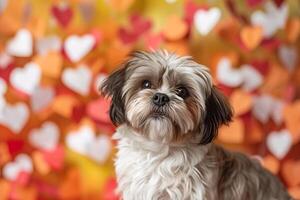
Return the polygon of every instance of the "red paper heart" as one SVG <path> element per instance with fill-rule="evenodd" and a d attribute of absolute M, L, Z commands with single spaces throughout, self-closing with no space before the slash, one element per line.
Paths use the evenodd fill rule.
<path fill-rule="evenodd" d="M 98 121 L 104 123 L 110 123 L 110 120 L 108 112 L 110 104 L 110 101 L 107 100 L 103 98 L 99 98 L 99 99 L 88 104 L 87 109 L 87 111 L 86 111 L 89 116 L 96 121 Z"/>
<path fill-rule="evenodd" d="M 44 158 L 51 167 L 55 170 L 60 170 L 63 166 L 65 153 L 64 155 L 64 147 L 62 146 L 58 146 L 57 148 L 51 151 L 45 151 L 47 150 L 42 151 Z"/>
<path fill-rule="evenodd" d="M 61 26 L 66 27 L 70 22 L 73 16 L 73 12 L 71 8 L 67 6 L 68 7 L 64 6 L 60 6 L 54 5 L 56 6 L 53 6 L 51 10 L 53 15 L 54 15 L 56 19 Z"/>
<path fill-rule="evenodd" d="M 22 140 L 9 140 L 8 142 L 7 140 L 7 145 L 10 153 L 12 157 L 13 157 L 22 152 L 23 150 L 24 145 L 24 141 Z"/>
<path fill-rule="evenodd" d="M 247 5 L 251 7 L 253 7 L 257 6 L 262 3 L 263 0 L 246 0 Z"/>

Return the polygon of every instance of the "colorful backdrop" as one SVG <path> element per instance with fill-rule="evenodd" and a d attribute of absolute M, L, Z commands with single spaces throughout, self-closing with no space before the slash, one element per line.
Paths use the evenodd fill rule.
<path fill-rule="evenodd" d="M 0 199 L 26 200 L 35 199 L 118 199 L 113 192 L 116 185 L 113 168 L 114 142 L 110 138 L 115 128 L 111 123 L 107 114 L 109 102 L 99 95 L 97 85 L 132 51 L 138 49 L 167 49 L 181 55 L 191 55 L 199 62 L 208 66 L 216 83 L 229 98 L 235 110 L 234 120 L 229 127 L 222 127 L 216 142 L 231 149 L 241 151 L 257 157 L 265 167 L 280 178 L 294 197 L 300 199 L 300 64 L 299 60 L 300 4 L 299 0 L 142 0 L 0 0 Z"/>

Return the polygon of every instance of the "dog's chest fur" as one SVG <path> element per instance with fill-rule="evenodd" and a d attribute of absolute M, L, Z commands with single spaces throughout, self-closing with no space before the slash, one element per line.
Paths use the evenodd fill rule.
<path fill-rule="evenodd" d="M 206 199 L 207 195 L 204 191 L 207 191 L 206 186 L 209 184 L 207 180 L 211 179 L 211 174 L 207 173 L 203 173 L 203 169 L 199 170 L 197 166 L 201 165 L 201 161 L 206 153 L 207 149 L 202 149 L 195 145 L 176 147 L 163 146 L 156 143 L 151 143 L 148 141 L 140 141 L 144 138 L 129 134 L 126 127 L 120 127 L 114 136 L 118 141 L 118 152 L 115 164 L 118 182 L 118 191 L 125 200 L 146 200 L 150 199 L 157 200 L 157 199 L 164 200 L 172 199 L 173 200 L 199 200 Z"/>

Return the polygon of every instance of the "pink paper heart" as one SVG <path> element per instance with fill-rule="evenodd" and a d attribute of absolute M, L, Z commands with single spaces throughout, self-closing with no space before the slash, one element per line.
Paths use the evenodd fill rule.
<path fill-rule="evenodd" d="M 64 159 L 65 155 L 64 148 L 63 146 L 57 146 L 54 150 L 48 151 L 46 150 L 42 151 L 44 158 L 47 162 L 54 170 L 58 170 L 62 169 L 64 163 Z"/>

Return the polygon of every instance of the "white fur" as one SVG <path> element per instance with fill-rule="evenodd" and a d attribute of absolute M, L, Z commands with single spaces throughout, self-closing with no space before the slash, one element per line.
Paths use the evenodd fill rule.
<path fill-rule="evenodd" d="M 195 165 L 201 164 L 201 162 L 208 151 L 209 145 L 201 146 L 197 144 L 181 145 L 154 142 L 149 140 L 135 132 L 126 125 L 119 126 L 113 138 L 118 140 L 118 151 L 115 164 L 118 182 L 118 186 L 117 190 L 124 200 L 161 200 L 165 199 L 176 200 L 185 200 L 189 199 L 196 200 L 200 200 L 205 199 L 205 187 L 207 183 L 203 180 L 207 180 L 208 174 L 201 174 Z"/>

